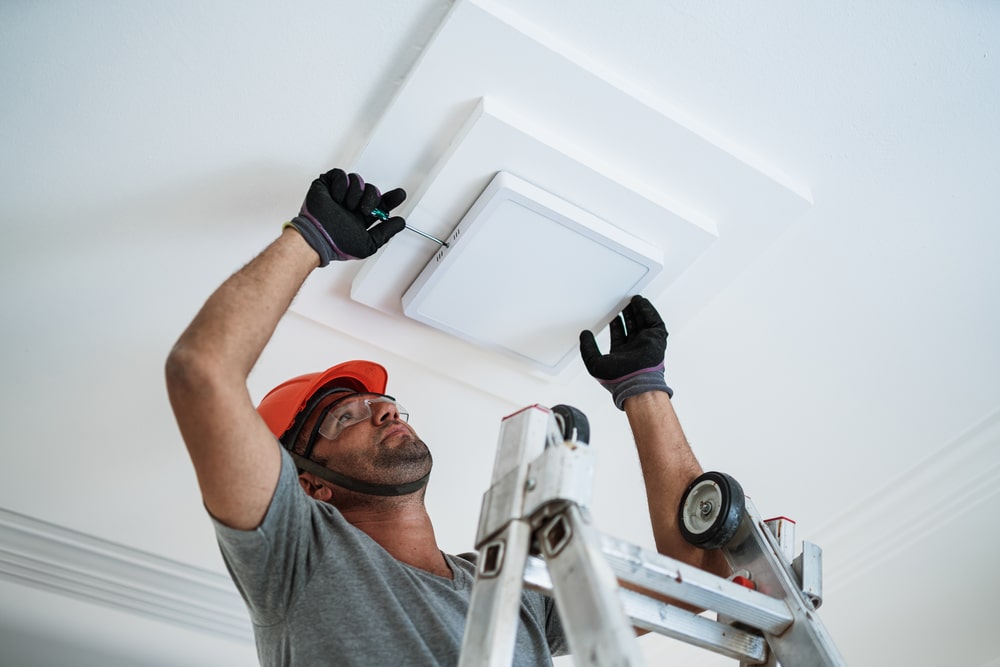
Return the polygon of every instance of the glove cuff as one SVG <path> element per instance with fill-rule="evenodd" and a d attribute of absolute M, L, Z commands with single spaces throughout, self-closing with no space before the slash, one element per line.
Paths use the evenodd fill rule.
<path fill-rule="evenodd" d="M 626 399 L 632 396 L 651 391 L 665 391 L 669 397 L 673 398 L 673 391 L 666 383 L 664 377 L 664 367 L 662 363 L 657 366 L 637 371 L 612 381 L 599 381 L 612 394 L 612 398 L 618 410 L 624 410 L 624 403 Z"/>
<path fill-rule="evenodd" d="M 301 216 L 297 216 L 296 218 L 284 224 L 283 228 L 291 227 L 297 230 L 311 247 L 316 251 L 320 259 L 319 267 L 326 267 L 333 258 L 332 247 L 332 242 L 322 229 L 315 224 L 310 220 Z"/>

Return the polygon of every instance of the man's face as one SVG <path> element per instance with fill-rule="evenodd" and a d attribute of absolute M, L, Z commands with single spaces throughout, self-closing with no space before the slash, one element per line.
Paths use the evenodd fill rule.
<path fill-rule="evenodd" d="M 431 471 L 432 458 L 428 448 L 403 418 L 395 401 L 377 394 L 364 393 L 360 394 L 335 394 L 322 401 L 314 412 L 317 416 L 311 427 L 316 434 L 316 441 L 311 458 L 332 470 L 367 483 L 396 485 L 416 481 Z"/>

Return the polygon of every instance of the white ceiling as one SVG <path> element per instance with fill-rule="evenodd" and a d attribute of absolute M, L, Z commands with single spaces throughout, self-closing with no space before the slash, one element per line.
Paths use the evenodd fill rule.
<path fill-rule="evenodd" d="M 795 517 L 799 535 L 824 547 L 827 591 L 821 615 L 851 665 L 997 666 L 1000 656 L 991 635 L 1000 539 L 995 534 L 1000 468 L 1000 230 L 1000 129 L 1000 7 L 992 3 L 843 3 L 647 1 L 629 3 L 504 0 L 491 7 L 546 37 L 559 52 L 586 54 L 587 65 L 740 155 L 760 156 L 811 195 L 812 204 L 680 326 L 670 326 L 669 299 L 659 301 L 671 331 L 666 365 L 678 412 L 704 466 L 736 475 L 762 512 Z M 212 289 L 277 234 L 280 224 L 295 212 L 310 178 L 332 165 L 354 163 L 451 6 L 449 2 L 388 0 L 377 3 L 330 2 L 173 4 L 8 2 L 0 5 L 0 114 L 3 301 L 1 527 L 20 514 L 43 533 L 136 567 L 124 588 L 141 589 L 144 573 L 169 571 L 167 581 L 217 580 L 224 571 L 162 388 L 162 364 L 170 345 Z M 428 500 L 442 546 L 452 552 L 470 548 L 501 416 L 524 404 L 567 402 L 589 414 L 599 461 L 594 513 L 599 527 L 634 542 L 650 543 L 640 479 L 624 419 L 594 383 L 525 382 L 518 372 L 491 374 L 485 350 L 465 377 L 435 370 L 420 346 L 373 336 L 413 324 L 351 301 L 349 291 L 358 266 L 336 266 L 316 275 L 306 290 L 324 290 L 336 328 L 297 313 L 287 316 L 250 380 L 255 397 L 291 375 L 351 357 L 376 358 L 389 367 L 391 392 L 404 399 L 437 460 Z M 66 563 L 28 554 L 15 575 L 13 534 L 0 530 L 0 635 L 5 664 L 242 665 L 254 662 L 249 642 L 164 620 L 162 612 L 131 613 L 106 589 L 102 604 L 63 585 L 26 585 L 28 569 L 77 568 L 73 581 L 98 576 Z M 658 637 L 641 639 L 652 664 L 725 665 L 729 662 Z M 454 131 L 462 118 L 440 121 Z"/>

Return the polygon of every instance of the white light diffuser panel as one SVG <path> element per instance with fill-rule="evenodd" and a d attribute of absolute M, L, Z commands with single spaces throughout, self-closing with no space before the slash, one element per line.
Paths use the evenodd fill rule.
<path fill-rule="evenodd" d="M 449 247 L 438 251 L 401 298 L 405 315 L 466 340 L 508 353 L 547 373 L 556 374 L 574 357 L 581 329 L 602 330 L 614 315 L 662 269 L 662 251 L 605 221 L 509 173 L 499 172 L 448 238 Z"/>

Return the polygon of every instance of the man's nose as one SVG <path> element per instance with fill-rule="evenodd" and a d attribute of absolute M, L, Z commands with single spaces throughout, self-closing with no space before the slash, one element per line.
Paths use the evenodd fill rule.
<path fill-rule="evenodd" d="M 372 417 L 376 424 L 380 424 L 387 421 L 396 420 L 400 418 L 398 407 L 394 402 L 384 401 L 380 401 L 369 404 L 372 412 Z"/>

